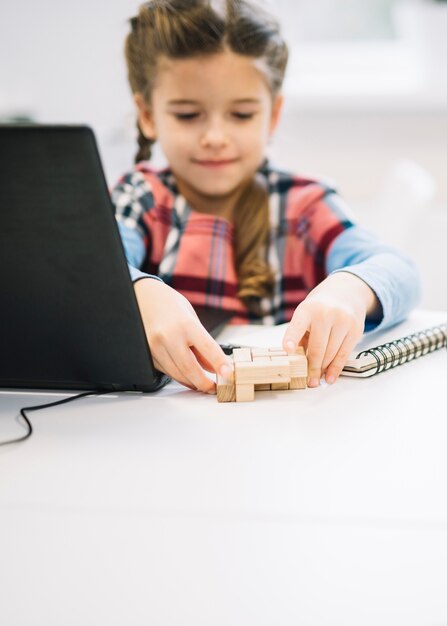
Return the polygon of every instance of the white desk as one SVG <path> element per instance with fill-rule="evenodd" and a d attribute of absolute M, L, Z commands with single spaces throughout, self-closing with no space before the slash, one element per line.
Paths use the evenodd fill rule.
<path fill-rule="evenodd" d="M 216 397 L 196 394 L 173 384 L 156 395 L 121 395 L 92 398 L 31 414 L 36 433 L 26 443 L 0 449 L 0 621 L 6 626 L 292 626 L 447 625 L 447 350 L 443 350 L 389 372 L 366 380 L 343 378 L 336 385 L 307 390 L 258 394 L 253 404 L 217 404 Z M 53 400 L 56 395 L 0 393 L 0 439 L 21 433 L 13 417 L 21 406 Z"/>

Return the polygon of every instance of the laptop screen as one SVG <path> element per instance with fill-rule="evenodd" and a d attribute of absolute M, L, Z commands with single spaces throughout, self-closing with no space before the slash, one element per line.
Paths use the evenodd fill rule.
<path fill-rule="evenodd" d="M 163 383 L 160 375 L 154 370 L 93 133 L 89 128 L 77 126 L 0 126 L 0 341 L 2 356 L 0 360 L 0 387 L 87 389 L 155 390 Z"/>

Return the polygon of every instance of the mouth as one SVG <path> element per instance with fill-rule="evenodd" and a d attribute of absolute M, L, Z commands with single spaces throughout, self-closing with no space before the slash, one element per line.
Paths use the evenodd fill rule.
<path fill-rule="evenodd" d="M 207 160 L 193 159 L 193 163 L 202 167 L 209 168 L 222 168 L 229 165 L 234 164 L 238 159 L 209 159 Z"/>

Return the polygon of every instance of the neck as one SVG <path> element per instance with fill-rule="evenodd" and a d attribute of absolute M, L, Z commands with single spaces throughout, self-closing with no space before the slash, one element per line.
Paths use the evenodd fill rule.
<path fill-rule="evenodd" d="M 233 223 L 234 221 L 234 212 L 245 186 L 239 187 L 227 194 L 220 196 L 205 195 L 199 192 L 177 177 L 176 178 L 177 188 L 184 197 L 192 209 L 200 213 L 213 215 L 224 218 Z"/>

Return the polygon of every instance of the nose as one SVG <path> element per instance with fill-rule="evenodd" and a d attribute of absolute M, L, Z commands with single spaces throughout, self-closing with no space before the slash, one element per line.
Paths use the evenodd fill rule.
<path fill-rule="evenodd" d="M 201 147 L 213 148 L 226 146 L 228 143 L 228 138 L 224 124 L 222 120 L 213 119 L 215 120 L 210 120 L 203 133 L 200 140 Z"/>

